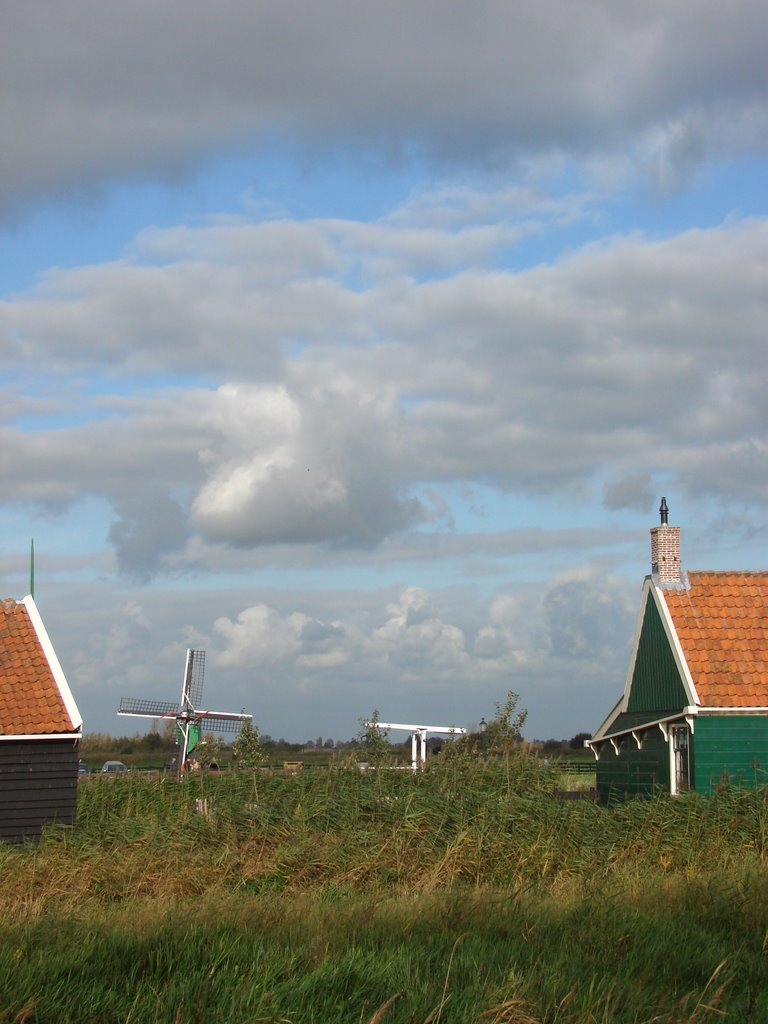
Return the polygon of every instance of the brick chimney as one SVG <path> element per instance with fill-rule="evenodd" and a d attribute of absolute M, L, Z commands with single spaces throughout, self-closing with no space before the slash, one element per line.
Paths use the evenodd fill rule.
<path fill-rule="evenodd" d="M 660 514 L 661 525 L 651 529 L 651 548 L 652 576 L 657 577 L 660 584 L 680 584 L 682 581 L 680 559 L 680 527 L 668 526 L 668 509 L 665 497 L 661 497 Z"/>

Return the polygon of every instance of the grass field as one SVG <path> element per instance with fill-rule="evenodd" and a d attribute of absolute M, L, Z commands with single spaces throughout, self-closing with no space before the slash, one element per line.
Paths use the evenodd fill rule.
<path fill-rule="evenodd" d="M 0 1021 L 135 1022 L 291 1022 L 295 1024 L 477 1024 L 768 1021 L 766 930 L 768 926 L 768 811 L 761 794 L 733 791 L 713 797 L 636 801 L 611 808 L 556 799 L 557 771 L 523 755 L 479 765 L 457 758 L 420 774 L 337 769 L 296 774 L 231 772 L 186 778 L 88 778 L 82 786 L 76 827 L 50 829 L 39 845 L 0 848 Z"/>

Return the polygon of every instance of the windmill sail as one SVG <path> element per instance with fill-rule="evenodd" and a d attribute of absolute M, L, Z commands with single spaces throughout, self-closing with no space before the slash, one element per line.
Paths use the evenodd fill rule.
<path fill-rule="evenodd" d="M 164 717 L 175 718 L 179 710 L 178 704 L 169 702 L 129 698 L 121 698 L 119 707 L 118 714 L 145 717 Z"/>
<path fill-rule="evenodd" d="M 182 707 L 198 708 L 201 704 L 205 669 L 205 650 L 188 649 L 187 654 L 182 695 Z"/>
<path fill-rule="evenodd" d="M 202 731 L 206 733 L 212 733 L 233 732 L 238 731 L 246 717 L 250 719 L 251 716 L 247 716 L 218 712 L 201 712 L 197 720 Z"/>

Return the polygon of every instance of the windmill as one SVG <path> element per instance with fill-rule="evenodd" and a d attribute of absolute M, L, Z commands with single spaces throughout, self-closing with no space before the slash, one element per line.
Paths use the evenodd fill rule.
<path fill-rule="evenodd" d="M 411 750 L 412 758 L 411 767 L 414 772 L 426 765 L 427 743 L 429 733 L 441 735 L 465 735 L 466 729 L 453 726 L 440 726 L 371 722 L 364 722 L 364 726 L 368 728 L 375 728 L 385 731 L 393 729 L 411 732 Z"/>
<path fill-rule="evenodd" d="M 182 772 L 186 766 L 188 757 L 201 740 L 201 723 L 205 723 L 209 731 L 224 732 L 237 732 L 243 723 L 252 719 L 251 714 L 220 712 L 201 710 L 205 665 L 205 650 L 188 649 L 187 654 L 180 703 L 129 698 L 121 698 L 118 715 L 168 720 L 176 720 L 177 742 L 181 749 L 178 759 L 178 773 Z"/>

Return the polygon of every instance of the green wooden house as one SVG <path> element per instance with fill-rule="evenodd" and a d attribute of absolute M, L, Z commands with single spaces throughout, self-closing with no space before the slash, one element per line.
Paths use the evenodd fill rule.
<path fill-rule="evenodd" d="M 680 529 L 668 525 L 666 500 L 662 499 L 660 526 L 651 530 L 652 574 L 645 579 L 623 695 L 587 744 L 597 756 L 597 796 L 604 801 L 654 793 L 660 789 L 676 794 L 691 789 L 708 795 L 722 782 L 751 787 L 768 785 L 768 572 L 683 572 L 680 567 Z"/>

